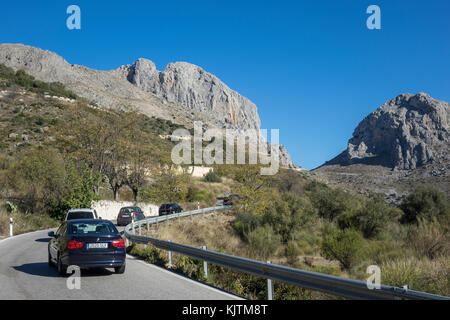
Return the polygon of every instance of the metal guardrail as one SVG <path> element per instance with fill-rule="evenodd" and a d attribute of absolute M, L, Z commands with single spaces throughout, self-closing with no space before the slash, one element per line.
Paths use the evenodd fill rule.
<path fill-rule="evenodd" d="M 354 299 L 375 299 L 390 300 L 394 299 L 435 300 L 450 300 L 450 297 L 441 296 L 397 287 L 381 285 L 380 289 L 369 289 L 366 282 L 350 279 L 278 265 L 225 254 L 181 244 L 136 234 L 136 228 L 140 230 L 143 225 L 147 226 L 172 219 L 218 211 L 230 210 L 233 206 L 221 206 L 185 212 L 168 216 L 156 217 L 147 218 L 126 226 L 124 233 L 127 239 L 137 243 L 147 244 L 150 243 L 156 247 L 171 252 L 176 252 L 194 258 L 269 279 L 276 280 L 295 285 L 305 288 Z"/>

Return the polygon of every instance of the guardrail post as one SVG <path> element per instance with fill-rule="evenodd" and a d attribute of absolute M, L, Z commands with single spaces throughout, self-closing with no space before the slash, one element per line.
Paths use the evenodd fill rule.
<path fill-rule="evenodd" d="M 142 224 L 140 224 L 138 225 L 139 231 L 139 235 L 141 235 L 141 228 Z"/>
<path fill-rule="evenodd" d="M 150 231 L 150 224 L 148 221 L 147 226 L 147 231 Z"/>
<path fill-rule="evenodd" d="M 134 219 L 132 222 L 132 231 L 134 235 L 135 233 L 135 228 Z"/>
<path fill-rule="evenodd" d="M 203 265 L 205 277 L 208 278 L 208 265 L 207 261 L 203 261 Z M 202 246 L 203 250 L 207 250 L 207 246 L 203 246 L 203 248 Z"/>
<path fill-rule="evenodd" d="M 10 235 L 12 238 L 13 234 L 13 219 L 14 218 L 10 217 Z"/>
<path fill-rule="evenodd" d="M 173 251 L 169 250 L 168 251 L 169 265 L 172 265 L 172 252 Z M 168 242 L 171 242 L 171 240 L 168 240 Z"/>
<path fill-rule="evenodd" d="M 269 300 L 273 300 L 273 283 L 272 279 L 269 279 L 268 277 L 267 282 L 267 299 Z M 269 264 L 272 262 L 268 261 L 266 262 Z"/>

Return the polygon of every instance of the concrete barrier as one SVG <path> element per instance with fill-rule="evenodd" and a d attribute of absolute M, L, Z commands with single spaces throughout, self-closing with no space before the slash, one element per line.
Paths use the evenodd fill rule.
<path fill-rule="evenodd" d="M 148 217 L 153 216 L 157 216 L 159 207 L 153 204 L 147 203 L 136 203 L 125 201 L 123 201 L 99 200 L 101 201 L 93 201 L 91 207 L 97 211 L 98 216 L 104 219 L 109 220 L 116 220 L 119 212 L 122 207 L 132 206 L 136 206 L 140 207 L 143 211 L 145 216 Z"/>

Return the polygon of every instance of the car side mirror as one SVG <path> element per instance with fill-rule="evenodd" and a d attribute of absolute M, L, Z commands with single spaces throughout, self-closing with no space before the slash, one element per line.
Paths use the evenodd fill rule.
<path fill-rule="evenodd" d="M 51 237 L 56 237 L 55 233 L 53 231 L 49 231 L 51 232 L 48 232 L 48 236 Z"/>

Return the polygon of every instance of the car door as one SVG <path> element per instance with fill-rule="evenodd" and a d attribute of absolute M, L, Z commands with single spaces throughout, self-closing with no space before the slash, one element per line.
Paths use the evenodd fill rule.
<path fill-rule="evenodd" d="M 67 249 L 69 239 L 68 241 L 67 226 L 69 225 L 66 223 L 65 222 L 62 226 L 61 232 L 60 236 L 58 236 L 57 248 L 59 253 L 61 257 L 61 259 L 64 259 L 67 254 L 68 254 Z"/>
<path fill-rule="evenodd" d="M 65 223 L 63 223 L 58 229 L 55 234 L 55 237 L 52 238 L 50 242 L 50 246 L 49 246 L 51 257 L 56 260 L 57 255 L 58 251 L 60 236 L 61 236 L 63 227 Z"/>

